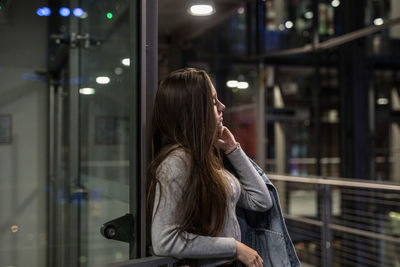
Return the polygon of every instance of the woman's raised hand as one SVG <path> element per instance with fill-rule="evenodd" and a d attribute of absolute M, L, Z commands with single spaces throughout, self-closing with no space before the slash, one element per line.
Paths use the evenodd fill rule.
<path fill-rule="evenodd" d="M 228 128 L 226 126 L 222 126 L 219 130 L 218 137 L 218 142 L 217 140 L 220 149 L 225 152 L 233 147 L 236 146 L 236 142 L 235 138 Z"/>
<path fill-rule="evenodd" d="M 257 251 L 256 251 L 242 243 L 238 241 L 236 241 L 236 250 L 237 248 L 236 254 L 236 258 L 241 262 L 247 266 L 252 267 L 263 267 L 263 262 L 262 258 L 258 255 Z"/>

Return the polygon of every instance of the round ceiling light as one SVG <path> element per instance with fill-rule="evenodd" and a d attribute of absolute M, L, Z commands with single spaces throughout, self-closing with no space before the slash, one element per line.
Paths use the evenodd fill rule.
<path fill-rule="evenodd" d="M 100 77 L 96 77 L 96 82 L 99 84 L 108 84 L 110 82 L 110 78 L 106 76 L 98 76 Z"/>
<path fill-rule="evenodd" d="M 207 16 L 212 14 L 216 12 L 215 11 L 214 7 L 210 4 L 198 4 L 196 5 L 192 5 L 189 10 L 189 12 L 191 15 L 198 16 Z"/>

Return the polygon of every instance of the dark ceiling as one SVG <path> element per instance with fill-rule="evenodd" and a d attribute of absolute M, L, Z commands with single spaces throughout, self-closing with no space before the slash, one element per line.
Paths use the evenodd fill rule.
<path fill-rule="evenodd" d="M 170 38 L 178 42 L 194 38 L 202 34 L 204 31 L 217 25 L 233 14 L 239 8 L 245 5 L 246 0 L 213 0 L 216 12 L 209 16 L 199 17 L 190 15 L 187 11 L 191 2 L 195 2 L 195 0 L 188 1 L 184 0 L 160 0 L 158 3 L 158 25 L 158 29 L 160 40 L 166 38 Z"/>

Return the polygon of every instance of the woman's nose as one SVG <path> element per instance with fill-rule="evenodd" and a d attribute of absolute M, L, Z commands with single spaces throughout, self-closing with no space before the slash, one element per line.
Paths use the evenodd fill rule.
<path fill-rule="evenodd" d="M 225 106 L 222 102 L 219 101 L 219 106 L 218 104 L 219 108 L 219 111 L 223 111 L 226 107 Z"/>

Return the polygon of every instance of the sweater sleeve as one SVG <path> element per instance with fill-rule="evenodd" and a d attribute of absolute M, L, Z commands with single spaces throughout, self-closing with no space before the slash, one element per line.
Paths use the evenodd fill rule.
<path fill-rule="evenodd" d="M 238 203 L 239 206 L 249 210 L 260 211 L 264 211 L 269 210 L 272 206 L 272 200 L 267 186 L 264 182 L 261 177 L 251 163 L 247 156 L 241 148 L 240 148 L 235 151 L 231 153 L 227 156 L 229 160 L 232 164 L 239 176 L 239 179 L 242 185 L 241 194 Z"/>
<path fill-rule="evenodd" d="M 170 155 L 161 165 L 157 173 L 157 178 L 159 179 L 161 187 L 157 185 L 156 189 L 151 230 L 151 234 L 153 250 L 156 255 L 163 256 L 172 256 L 178 258 L 198 258 L 196 259 L 214 258 L 225 259 L 225 262 L 233 258 L 236 253 L 236 243 L 234 238 L 222 237 L 213 237 L 197 235 L 186 232 L 182 236 L 178 234 L 176 219 L 176 211 L 178 203 L 182 196 L 182 192 L 184 183 L 187 178 L 187 167 L 185 161 L 179 156 Z"/>

